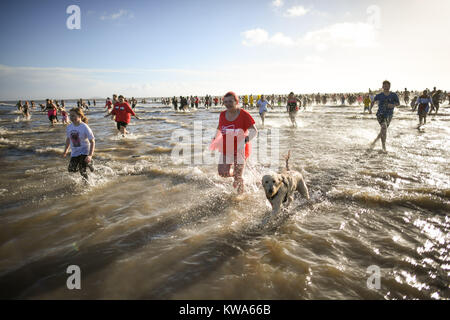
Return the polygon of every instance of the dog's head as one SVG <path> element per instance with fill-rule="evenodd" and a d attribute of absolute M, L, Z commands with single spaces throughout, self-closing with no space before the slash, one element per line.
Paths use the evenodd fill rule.
<path fill-rule="evenodd" d="M 274 175 L 267 175 L 262 178 L 262 184 L 265 191 L 266 195 L 268 198 L 272 197 L 277 193 L 283 182 L 281 175 L 277 174 L 272 174 Z"/>

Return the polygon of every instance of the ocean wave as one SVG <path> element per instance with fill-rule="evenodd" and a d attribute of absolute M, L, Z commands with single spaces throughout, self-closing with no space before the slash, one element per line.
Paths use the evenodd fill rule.
<path fill-rule="evenodd" d="M 328 195 L 335 200 L 350 200 L 370 205 L 384 206 L 403 206 L 410 207 L 411 205 L 430 210 L 444 210 L 450 211 L 450 202 L 435 195 L 416 193 L 404 193 L 399 195 L 387 194 L 381 194 L 374 190 L 372 191 L 363 191 L 350 189 L 338 190 L 331 190 Z"/>

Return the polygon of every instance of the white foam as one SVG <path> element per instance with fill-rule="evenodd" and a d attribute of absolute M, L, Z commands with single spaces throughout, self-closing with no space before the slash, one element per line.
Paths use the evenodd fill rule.
<path fill-rule="evenodd" d="M 8 129 L 4 128 L 5 127 L 0 127 L 0 134 L 5 135 L 3 134 L 8 134 L 9 133 Z"/>
<path fill-rule="evenodd" d="M 122 134 L 118 133 L 117 135 L 113 136 L 112 135 L 109 139 L 113 141 L 130 140 L 137 140 L 141 138 L 146 137 L 146 135 L 142 134 L 135 134 L 130 132 L 123 137 Z"/>
<path fill-rule="evenodd" d="M 39 148 L 35 150 L 38 153 L 45 153 L 52 152 L 60 154 L 64 153 L 62 148 L 48 147 L 43 147 L 45 148 Z"/>

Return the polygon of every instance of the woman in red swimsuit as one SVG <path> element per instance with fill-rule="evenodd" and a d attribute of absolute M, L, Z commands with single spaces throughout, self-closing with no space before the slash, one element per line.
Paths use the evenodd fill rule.
<path fill-rule="evenodd" d="M 234 177 L 233 187 L 237 188 L 240 194 L 244 193 L 243 171 L 245 166 L 246 161 L 250 155 L 250 142 L 257 134 L 257 128 L 254 126 L 255 122 L 251 115 L 246 111 L 238 107 L 239 100 L 237 96 L 234 92 L 228 92 L 224 97 L 223 103 L 228 110 L 221 112 L 215 141 L 216 147 L 212 146 L 213 149 L 218 149 L 223 155 L 222 160 L 218 166 L 218 172 L 221 177 Z M 231 170 L 231 164 L 234 164 L 234 171 Z"/>

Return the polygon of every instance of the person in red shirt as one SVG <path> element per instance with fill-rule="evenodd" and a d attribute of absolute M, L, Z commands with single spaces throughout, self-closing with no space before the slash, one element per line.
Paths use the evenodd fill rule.
<path fill-rule="evenodd" d="M 219 150 L 222 154 L 222 160 L 218 166 L 218 172 L 221 177 L 234 177 L 233 187 L 238 189 L 238 193 L 244 193 L 244 188 L 243 173 L 246 161 L 250 155 L 250 142 L 257 134 L 257 130 L 255 126 L 255 122 L 251 115 L 246 111 L 238 107 L 239 100 L 237 96 L 234 92 L 228 92 L 224 97 L 224 103 L 227 109 L 220 114 L 216 137 L 211 145 L 211 150 Z M 235 165 L 233 171 L 231 169 L 231 164 Z"/>
<path fill-rule="evenodd" d="M 105 108 L 109 109 L 107 110 L 109 114 L 111 107 L 112 109 L 112 103 L 110 98 L 108 97 L 106 101 L 105 107 L 103 108 L 107 109 Z"/>
<path fill-rule="evenodd" d="M 197 108 L 198 110 L 199 100 L 198 96 L 195 96 L 195 108 Z"/>
<path fill-rule="evenodd" d="M 125 101 L 123 96 L 121 95 L 119 96 L 119 100 L 116 104 L 115 102 L 113 109 L 110 114 L 105 115 L 105 117 L 109 116 L 110 115 L 115 116 L 115 120 L 117 124 L 117 128 L 121 133 L 124 138 L 126 136 L 125 135 L 129 133 L 126 129 L 126 127 L 129 123 L 131 119 L 131 115 L 133 115 L 136 119 L 140 119 L 139 118 L 132 109 L 129 104 Z"/>

